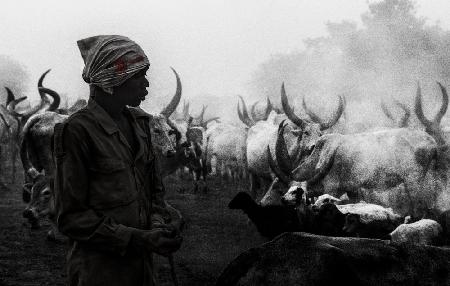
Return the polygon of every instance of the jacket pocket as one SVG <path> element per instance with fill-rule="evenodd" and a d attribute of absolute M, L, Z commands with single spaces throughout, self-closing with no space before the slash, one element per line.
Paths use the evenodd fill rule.
<path fill-rule="evenodd" d="M 90 203 L 92 207 L 100 209 L 107 208 L 113 208 L 119 206 L 128 204 L 135 199 L 134 189 L 130 166 L 121 160 L 105 158 L 106 159 L 99 159 L 95 160 L 90 168 Z"/>

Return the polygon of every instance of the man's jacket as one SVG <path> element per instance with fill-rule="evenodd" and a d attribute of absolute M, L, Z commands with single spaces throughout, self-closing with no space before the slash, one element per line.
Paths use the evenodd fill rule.
<path fill-rule="evenodd" d="M 152 148 L 149 127 L 150 115 L 138 109 L 126 108 L 125 114 L 131 123 L 136 142 L 134 151 L 109 115 L 91 98 L 87 107 L 70 116 L 64 123 L 55 126 L 54 151 L 56 166 L 54 189 L 58 230 L 70 238 L 71 246 L 68 256 L 68 269 L 70 285 L 151 285 L 151 255 L 143 250 L 138 252 L 129 246 L 131 234 L 129 227 L 143 229 L 150 229 L 153 222 L 165 222 L 170 216 L 166 210 L 163 198 L 164 190 L 158 166 Z"/>

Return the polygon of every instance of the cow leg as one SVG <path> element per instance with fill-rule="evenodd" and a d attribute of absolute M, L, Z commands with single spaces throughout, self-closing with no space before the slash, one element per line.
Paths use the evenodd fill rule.
<path fill-rule="evenodd" d="M 17 169 L 16 168 L 16 164 L 18 152 L 18 147 L 16 144 L 12 144 L 11 149 L 12 149 L 11 152 L 12 172 L 11 184 L 12 183 L 14 183 L 16 178 L 16 173 Z"/>

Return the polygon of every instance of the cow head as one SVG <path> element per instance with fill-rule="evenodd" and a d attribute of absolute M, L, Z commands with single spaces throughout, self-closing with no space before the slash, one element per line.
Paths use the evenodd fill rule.
<path fill-rule="evenodd" d="M 39 172 L 34 168 L 26 173 L 32 178 L 32 183 L 28 183 L 23 186 L 23 200 L 27 204 L 23 213 L 23 217 L 27 219 L 33 229 L 36 229 L 40 227 L 40 219 L 52 213 L 52 194 L 51 187 L 52 179 L 45 176 L 44 172 Z"/>
<path fill-rule="evenodd" d="M 251 107 L 251 117 L 250 117 L 244 100 L 242 96 L 238 95 L 241 101 L 242 107 L 242 112 L 240 107 L 240 103 L 238 101 L 237 110 L 238 116 L 241 121 L 249 128 L 255 125 L 259 121 L 263 121 L 267 120 L 272 111 L 276 112 L 278 114 L 283 113 L 274 107 L 271 102 L 269 98 L 267 98 L 267 103 L 263 110 L 256 111 L 259 101 L 255 102 Z"/>
<path fill-rule="evenodd" d="M 445 87 L 441 83 L 437 82 L 441 90 L 443 98 L 443 101 L 440 109 L 433 119 L 434 120 L 430 120 L 426 118 L 423 112 L 422 105 L 422 98 L 420 85 L 418 84 L 415 101 L 415 112 L 418 118 L 425 127 L 425 131 L 435 138 L 436 142 L 441 146 L 446 145 L 446 143 L 441 130 L 440 123 L 447 110 L 448 106 L 449 99 Z"/>
<path fill-rule="evenodd" d="M 152 144 L 156 151 L 164 157 L 171 157 L 175 155 L 176 150 L 178 142 L 181 137 L 180 133 L 168 118 L 160 114 L 154 115 L 150 121 L 150 128 L 152 139 Z"/>

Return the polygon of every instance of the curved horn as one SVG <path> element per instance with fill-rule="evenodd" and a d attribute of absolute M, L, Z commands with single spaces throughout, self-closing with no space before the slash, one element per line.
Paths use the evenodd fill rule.
<path fill-rule="evenodd" d="M 339 103 L 338 108 L 334 113 L 330 121 L 329 122 L 320 124 L 320 128 L 321 130 L 325 130 L 330 128 L 336 124 L 341 116 L 344 110 L 344 101 L 341 95 L 339 95 Z"/>
<path fill-rule="evenodd" d="M 437 115 L 435 116 L 434 121 L 436 123 L 439 125 L 442 118 L 445 114 L 447 110 L 449 100 L 448 95 L 445 88 L 441 83 L 437 82 L 441 90 L 443 98 L 443 101 L 440 109 Z"/>
<path fill-rule="evenodd" d="M 272 103 L 271 102 L 268 96 L 267 99 L 267 103 L 266 110 L 264 116 L 264 120 L 268 120 L 267 119 L 270 113 L 273 109 Z"/>
<path fill-rule="evenodd" d="M 284 123 L 286 121 L 284 120 L 279 124 L 277 138 L 276 142 L 275 147 L 277 162 L 278 166 L 279 166 L 283 173 L 288 174 L 293 170 L 293 166 L 284 138 L 284 130 L 286 126 Z"/>
<path fill-rule="evenodd" d="M 52 70 L 50 69 L 48 69 L 48 70 L 44 72 L 41 76 L 38 81 L 38 90 L 41 98 L 42 100 L 46 100 L 44 92 L 43 92 L 40 90 L 39 89 L 41 87 L 43 87 L 43 81 L 48 73 Z"/>
<path fill-rule="evenodd" d="M 269 146 L 267 146 L 267 155 L 268 161 L 270 168 L 280 181 L 287 185 L 289 185 L 290 181 L 289 177 L 280 170 L 273 159 L 271 151 Z"/>
<path fill-rule="evenodd" d="M 39 87 L 39 92 L 42 93 L 50 95 L 53 99 L 53 102 L 50 104 L 51 105 L 44 110 L 48 111 L 52 111 L 56 110 L 59 106 L 60 102 L 60 98 L 59 94 L 55 91 L 48 88 L 43 87 Z"/>
<path fill-rule="evenodd" d="M 171 66 L 171 68 L 174 73 L 176 77 L 177 86 L 175 94 L 170 102 L 160 113 L 161 114 L 166 117 L 168 118 L 175 110 L 177 107 L 180 101 L 182 93 L 182 87 L 181 82 L 179 76 L 175 70 Z"/>
<path fill-rule="evenodd" d="M 21 114 L 17 113 L 15 110 L 16 105 L 27 98 L 26 96 L 20 98 L 12 100 L 7 106 L 7 108 L 8 112 L 14 116 L 21 116 Z"/>
<path fill-rule="evenodd" d="M 296 116 L 293 110 L 289 104 L 285 90 L 284 83 L 282 83 L 281 92 L 281 99 L 282 105 L 284 112 L 286 115 L 291 121 L 302 129 L 304 129 L 306 123 L 303 120 Z"/>
<path fill-rule="evenodd" d="M 253 120 L 253 121 L 257 121 L 258 119 L 258 115 L 257 115 L 255 110 L 256 108 L 256 106 L 259 101 L 257 101 L 252 105 L 251 110 L 250 112 Z"/>
<path fill-rule="evenodd" d="M 384 101 L 382 101 L 380 105 L 383 112 L 386 116 L 388 118 L 393 121 L 395 121 L 394 117 L 393 116 L 390 112 Z"/>
<path fill-rule="evenodd" d="M 404 104 L 400 102 L 397 100 L 395 100 L 396 105 L 398 105 L 404 112 L 404 114 L 400 120 L 398 126 L 399 124 L 399 127 L 403 128 L 408 126 L 408 121 L 410 117 L 411 113 L 409 108 Z"/>
<path fill-rule="evenodd" d="M 249 128 L 255 124 L 253 120 L 250 118 L 246 107 L 245 102 L 242 96 L 241 95 L 237 95 L 239 96 L 241 100 L 243 105 L 242 109 L 243 113 L 242 112 L 243 121 Z"/>
<path fill-rule="evenodd" d="M 200 116 L 195 117 L 201 121 L 199 122 L 203 122 L 204 114 L 207 107 L 208 106 L 202 105 L 202 109 L 199 115 Z"/>
<path fill-rule="evenodd" d="M 5 88 L 7 92 L 7 96 L 6 105 L 7 107 L 9 103 L 15 99 L 13 92 L 7 87 L 5 87 Z"/>
<path fill-rule="evenodd" d="M 421 122 L 426 128 L 430 128 L 432 126 L 432 122 L 428 120 L 425 116 L 423 112 L 422 105 L 422 98 L 420 84 L 418 83 L 415 102 L 415 112 L 418 118 Z"/>
<path fill-rule="evenodd" d="M 245 121 L 244 121 L 242 113 L 241 113 L 239 101 L 238 102 L 237 107 L 237 111 L 239 119 L 245 124 Z"/>

